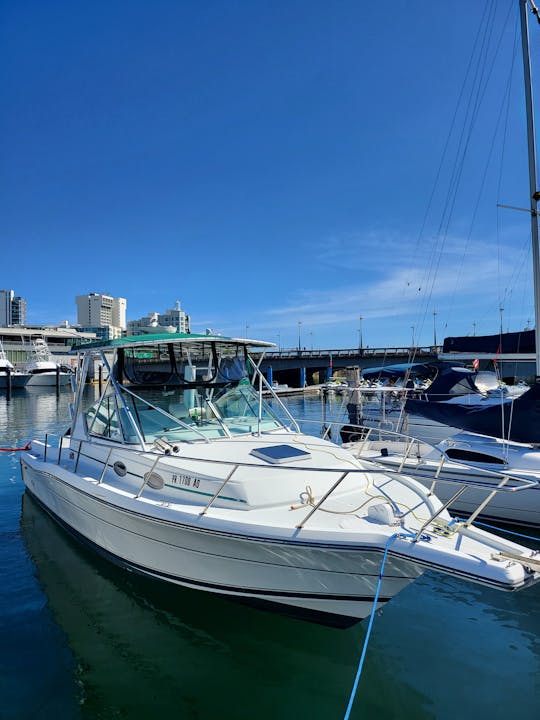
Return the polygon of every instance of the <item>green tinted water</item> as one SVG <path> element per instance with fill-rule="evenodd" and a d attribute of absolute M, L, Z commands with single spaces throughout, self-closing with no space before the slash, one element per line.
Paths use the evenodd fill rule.
<path fill-rule="evenodd" d="M 7 720 L 26 718 L 142 719 L 163 716 L 199 720 L 343 718 L 366 628 L 366 622 L 348 630 L 334 630 L 260 611 L 204 593 L 175 588 L 142 579 L 112 566 L 72 541 L 24 492 L 16 453 L 0 453 L 0 570 L 3 574 L 0 601 L 0 718 Z M 352 717 L 376 719 L 535 718 L 540 717 L 540 584 L 518 594 L 506 594 L 433 573 L 428 573 L 394 599 L 376 619 Z M 61 429 L 67 416 L 68 391 L 57 400 L 55 393 L 44 390 L 16 394 L 9 403 L 0 395 L 0 446 L 19 445 L 35 434 Z M 316 400 L 296 400 L 298 410 L 321 417 Z"/>

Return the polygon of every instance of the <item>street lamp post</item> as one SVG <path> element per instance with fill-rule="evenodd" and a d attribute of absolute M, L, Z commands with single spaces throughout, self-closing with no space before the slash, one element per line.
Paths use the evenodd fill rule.
<path fill-rule="evenodd" d="M 412 327 L 411 325 L 412 341 L 412 347 L 414 350 L 415 344 L 414 331 L 415 329 L 414 324 Z"/>
<path fill-rule="evenodd" d="M 437 313 L 434 309 L 433 314 L 433 320 L 434 340 L 434 347 L 437 347 L 437 343 L 436 326 L 436 317 Z"/>
<path fill-rule="evenodd" d="M 302 321 L 298 321 L 298 351 L 301 352 L 301 331 Z"/>
<path fill-rule="evenodd" d="M 359 354 L 362 354 L 363 348 L 362 324 L 363 317 L 364 316 L 359 316 L 359 331 L 358 329 L 359 335 Z"/>

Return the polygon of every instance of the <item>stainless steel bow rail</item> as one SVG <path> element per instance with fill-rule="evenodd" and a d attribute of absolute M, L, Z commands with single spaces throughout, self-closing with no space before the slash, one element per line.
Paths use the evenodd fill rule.
<path fill-rule="evenodd" d="M 389 477 L 414 490 L 419 489 L 414 481 L 415 473 L 408 470 L 404 475 L 402 471 L 402 464 L 398 470 L 381 465 L 372 459 L 362 458 L 362 462 L 369 467 L 349 469 L 345 471 L 341 468 L 319 468 L 284 465 L 265 465 L 263 469 L 278 472 L 293 471 L 297 473 L 325 473 L 338 475 L 337 479 L 317 502 L 313 501 L 307 502 L 311 507 L 306 516 L 295 526 L 301 530 L 315 512 L 320 509 L 347 477 L 358 475 L 365 477 L 382 476 L 386 479 Z M 500 492 L 516 492 L 539 486 L 537 481 L 507 473 L 500 473 L 494 470 L 485 472 L 500 477 L 497 487 L 490 486 L 488 495 L 466 520 L 449 524 L 439 523 L 438 530 L 446 528 L 453 533 L 469 526 L 495 495 Z M 226 476 L 199 515 L 205 515 L 240 468 L 252 468 L 261 469 L 261 464 L 244 463 L 202 458 L 176 454 L 174 457 L 189 462 L 225 466 L 230 468 Z M 414 542 L 418 541 L 429 526 L 459 497 L 470 488 L 486 490 L 486 483 L 466 481 L 455 478 L 443 478 L 440 482 L 453 483 L 460 486 L 456 492 L 424 521 L 419 529 L 414 531 Z M 47 462 L 48 449 L 54 449 L 55 445 L 49 445 L 49 439 L 54 436 L 59 438 L 56 464 L 60 466 L 66 450 L 70 451 L 68 463 L 74 460 L 73 473 L 77 472 L 84 444 L 95 446 L 95 443 L 84 440 L 77 440 L 78 445 L 77 450 L 65 446 L 66 435 L 45 434 L 45 441 L 43 445 L 43 462 Z M 140 498 L 149 480 L 161 461 L 171 457 L 164 451 L 150 450 L 144 453 L 137 451 L 138 455 L 155 456 L 150 470 L 144 473 L 141 486 L 134 496 L 136 500 Z M 109 447 L 105 460 L 89 458 L 92 462 L 102 465 L 98 479 L 93 479 L 96 484 L 102 484 L 116 448 Z M 406 517 L 413 512 L 415 508 L 410 508 L 403 513 L 384 489 L 373 482 L 374 487 L 384 496 L 397 512 L 397 517 L 403 527 Z M 412 447 L 411 441 L 421 442 L 413 438 L 389 431 L 383 433 L 407 439 L 408 447 Z M 362 428 L 367 432 L 363 442 L 367 441 L 371 432 L 376 433 L 382 432 L 374 428 Z M 294 510 L 306 506 L 304 505 L 290 507 Z M 124 453 L 121 460 L 125 460 Z"/>
<path fill-rule="evenodd" d="M 426 480 L 426 474 L 415 471 L 414 467 L 409 466 L 405 468 L 407 460 L 414 459 L 421 462 L 420 450 L 425 454 L 428 450 L 440 455 L 438 467 L 434 474 L 430 492 L 433 492 L 437 482 L 461 484 L 485 490 L 493 488 L 492 484 L 469 480 L 440 476 L 445 464 L 459 464 L 461 468 L 465 468 L 492 478 L 500 478 L 501 481 L 497 487 L 497 491 L 515 492 L 538 486 L 539 482 L 528 477 L 514 473 L 487 468 L 475 466 L 462 459 L 458 461 L 448 457 L 442 449 L 425 440 L 421 440 L 400 432 L 377 427 L 370 427 L 346 423 L 347 427 L 353 435 L 357 434 L 360 439 L 351 443 L 344 443 L 344 447 L 348 449 L 359 459 L 365 462 L 378 464 L 376 458 L 363 457 L 362 452 L 370 448 L 370 442 L 374 441 L 382 445 L 390 442 L 403 444 L 405 450 L 401 456 L 401 460 L 395 469 L 384 465 L 388 472 L 405 472 L 407 476 Z M 344 421 L 324 421 L 302 420 L 303 423 L 313 423 L 324 426 L 323 437 L 327 437 L 332 426 L 343 427 Z M 509 482 L 518 483 L 509 487 L 504 487 Z"/>

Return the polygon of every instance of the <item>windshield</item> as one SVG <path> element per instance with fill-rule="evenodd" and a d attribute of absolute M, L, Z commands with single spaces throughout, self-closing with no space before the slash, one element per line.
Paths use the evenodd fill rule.
<path fill-rule="evenodd" d="M 208 440 L 261 431 L 266 432 L 279 428 L 283 425 L 263 398 L 259 404 L 259 393 L 245 380 L 226 383 L 218 388 L 211 384 L 194 384 L 188 388 L 120 388 L 124 400 L 124 404 L 111 393 L 104 396 L 85 413 L 88 433 L 119 442 L 138 443 L 138 436 L 133 424 L 137 426 L 144 442 L 151 442 L 164 438 L 170 441 L 187 441 Z"/>

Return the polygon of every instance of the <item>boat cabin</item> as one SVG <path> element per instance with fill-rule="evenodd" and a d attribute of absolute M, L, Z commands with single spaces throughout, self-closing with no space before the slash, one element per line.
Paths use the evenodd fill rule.
<path fill-rule="evenodd" d="M 81 382 L 77 396 L 73 420 L 72 435 L 77 438 L 92 437 L 120 443 L 146 445 L 161 441 L 170 443 L 204 441 L 256 432 L 267 432 L 283 428 L 283 422 L 262 396 L 262 389 L 271 389 L 249 354 L 249 347 L 273 346 L 271 343 L 202 335 L 167 334 L 162 336 L 135 336 L 82 347 L 83 360 L 79 365 L 78 380 L 85 377 L 87 363 L 97 352 L 108 371 L 109 377 L 103 393 L 89 408 L 83 408 Z"/>

